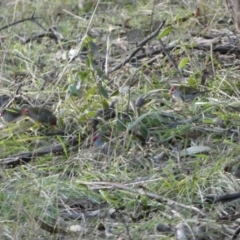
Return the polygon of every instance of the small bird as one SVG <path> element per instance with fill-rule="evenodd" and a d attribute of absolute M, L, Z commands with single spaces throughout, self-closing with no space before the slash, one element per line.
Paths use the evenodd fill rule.
<path fill-rule="evenodd" d="M 192 101 L 198 96 L 206 92 L 210 92 L 208 91 L 199 91 L 196 89 L 191 87 L 185 86 L 172 86 L 169 92 L 169 93 L 175 101 L 180 102 Z"/>
<path fill-rule="evenodd" d="M 98 134 L 94 136 L 92 140 L 94 144 L 96 147 L 100 147 L 104 145 L 104 141 L 103 143 L 101 136 Z"/>
<path fill-rule="evenodd" d="M 36 122 L 42 123 L 43 124 L 52 126 L 57 124 L 57 119 L 55 115 L 49 110 L 44 108 L 38 107 L 24 107 L 22 110 L 22 114 L 27 116 Z"/>
<path fill-rule="evenodd" d="M 109 147 L 107 143 L 103 141 L 102 136 L 99 134 L 98 134 L 94 136 L 92 140 L 95 147 L 99 149 L 100 151 L 100 153 L 105 154 L 107 154 L 109 151 Z"/>
<path fill-rule="evenodd" d="M 16 120 L 22 116 L 22 111 L 21 109 L 7 108 L 2 110 L 1 109 L 0 116 L 5 122 L 11 122 Z"/>

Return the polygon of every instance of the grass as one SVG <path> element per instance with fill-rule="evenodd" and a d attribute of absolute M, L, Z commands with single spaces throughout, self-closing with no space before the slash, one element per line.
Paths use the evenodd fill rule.
<path fill-rule="evenodd" d="M 174 231 L 170 234 L 155 230 L 158 224 L 163 223 L 171 226 L 173 230 L 181 222 L 190 226 L 192 230 L 199 225 L 204 225 L 206 229 L 201 231 L 206 239 L 230 239 L 237 227 L 235 222 L 220 222 L 216 220 L 222 216 L 235 213 L 238 206 L 238 201 L 223 204 L 213 205 L 202 203 L 205 195 L 217 195 L 238 192 L 238 181 L 233 172 L 225 172 L 224 168 L 239 158 L 239 135 L 228 130 L 239 126 L 239 113 L 227 105 L 238 102 L 239 95 L 238 84 L 239 67 L 233 55 L 221 55 L 213 51 L 193 49 L 198 36 L 198 42 L 206 35 L 234 27 L 227 23 L 229 16 L 221 1 L 213 1 L 201 0 L 199 4 L 201 15 L 198 19 L 191 14 L 196 12 L 195 6 L 187 5 L 185 1 L 162 1 L 155 3 L 153 13 L 153 3 L 148 1 L 103 1 L 96 5 L 94 1 L 48 1 L 27 1 L 10 2 L 0 9 L 2 26 L 32 16 L 43 17 L 37 21 L 47 30 L 54 25 L 65 40 L 57 44 L 51 39 L 47 37 L 24 44 L 20 41 L 45 31 L 37 24 L 30 20 L 2 30 L 1 53 L 1 94 L 13 95 L 20 83 L 21 93 L 38 107 L 44 103 L 59 117 L 56 129 L 65 131 L 65 136 L 45 136 L 40 133 L 54 129 L 43 129 L 37 124 L 23 120 L 18 123 L 8 125 L 1 129 L 1 159 L 18 153 L 27 152 L 61 143 L 64 148 L 63 153 L 46 155 L 33 159 L 30 163 L 12 168 L 0 168 L 1 182 L 0 239 L 95 239 L 175 239 Z M 173 29 L 163 40 L 166 46 L 176 45 L 170 52 L 177 64 L 182 63 L 182 71 L 186 77 L 188 85 L 200 88 L 202 73 L 206 69 L 213 73 L 207 76 L 206 85 L 210 92 L 190 103 L 180 103 L 172 101 L 168 93 L 171 85 L 183 80 L 167 58 L 161 52 L 152 64 L 147 64 L 148 60 L 156 56 L 150 56 L 127 65 L 107 75 L 101 69 L 102 59 L 108 56 L 110 69 L 121 62 L 137 45 L 124 39 L 132 29 L 141 29 L 145 38 L 150 32 L 154 22 L 165 19 Z M 112 152 L 107 155 L 100 155 L 91 142 L 95 130 L 106 136 Z M 100 118 L 97 127 L 92 124 L 98 110 L 109 106 L 112 101 L 116 101 L 117 117 L 109 119 Z M 173 128 L 167 126 L 168 121 L 175 122 L 170 118 L 163 117 L 163 113 L 172 115 L 179 120 L 199 116 L 203 119 L 196 123 L 186 123 Z M 210 152 L 200 152 L 196 154 L 180 156 L 180 152 L 187 148 L 202 145 L 210 147 Z M 67 144 L 73 136 L 79 139 L 79 150 L 67 151 Z M 146 104 L 138 110 L 133 104 L 139 96 L 146 97 Z M 70 49 L 78 49 L 81 56 L 74 59 L 67 58 Z M 216 117 L 224 122 L 224 131 L 213 125 Z M 154 38 L 150 45 L 158 48 L 159 44 Z M 160 154 L 164 157 L 157 160 L 153 158 Z M 147 142 L 142 145 L 142 138 Z M 80 219 L 72 219 L 77 215 Z"/>

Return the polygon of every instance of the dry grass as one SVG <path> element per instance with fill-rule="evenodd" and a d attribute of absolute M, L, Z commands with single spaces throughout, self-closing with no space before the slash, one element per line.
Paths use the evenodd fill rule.
<path fill-rule="evenodd" d="M 170 224 L 173 230 L 178 223 L 187 223 L 192 229 L 199 224 L 207 226 L 201 239 L 230 239 L 237 226 L 237 222 L 216 222 L 219 216 L 236 213 L 239 205 L 238 201 L 217 205 L 199 204 L 205 195 L 219 195 L 238 191 L 238 181 L 233 172 L 228 173 L 224 172 L 224 167 L 239 159 L 239 134 L 227 130 L 239 127 L 239 112 L 233 110 L 227 106 L 233 103 L 237 104 L 239 97 L 238 77 L 239 73 L 238 59 L 233 55 L 221 55 L 213 51 L 193 49 L 195 36 L 199 39 L 227 28 L 232 29 L 227 22 L 229 17 L 221 1 L 200 0 L 201 17 L 197 18 L 191 15 L 197 10 L 195 5 L 186 5 L 186 1 L 156 1 L 153 14 L 153 3 L 149 1 L 118 1 L 102 2 L 95 5 L 94 1 L 60 1 L 20 1 L 4 3 L 0 10 L 1 16 L 1 26 L 33 15 L 42 18 L 37 20 L 46 29 L 56 25 L 64 40 L 58 43 L 47 37 L 24 44 L 23 41 L 45 31 L 33 21 L 27 21 L 1 31 L 1 63 L 0 78 L 1 94 L 14 94 L 18 85 L 22 84 L 21 93 L 30 99 L 34 105 L 46 105 L 59 116 L 57 128 L 66 131 L 66 136 L 40 136 L 38 127 L 25 121 L 10 125 L 1 130 L 1 158 L 14 154 L 30 151 L 53 144 L 61 143 L 65 147 L 71 137 L 78 136 L 80 141 L 84 140 L 78 150 L 36 158 L 28 164 L 8 169 L 0 168 L 1 184 L 0 239 L 61 239 L 118 239 L 175 239 L 174 233 L 167 234 L 155 230 L 158 223 Z M 188 63 L 182 69 L 189 85 L 199 88 L 203 70 L 208 69 L 213 73 L 207 77 L 205 86 L 211 91 L 204 96 L 191 103 L 174 103 L 168 93 L 171 84 L 178 82 L 182 79 L 167 58 L 162 53 L 144 58 L 135 63 L 128 64 L 106 76 L 100 66 L 104 66 L 103 59 L 107 56 L 107 70 L 118 64 L 136 47 L 135 42 L 150 34 L 154 21 L 166 19 L 173 28 L 172 32 L 163 39 L 166 46 L 175 46 L 170 53 L 178 65 L 184 58 L 188 58 Z M 97 128 L 99 132 L 108 136 L 112 151 L 107 155 L 100 155 L 91 142 L 93 132 L 91 122 L 99 108 L 103 108 L 114 100 L 119 117 L 106 120 L 101 119 Z M 164 122 L 170 120 L 162 117 L 161 112 L 169 113 L 180 119 L 199 116 L 203 119 L 196 123 L 186 123 L 170 129 Z M 201 152 L 190 156 L 179 153 L 186 148 L 201 145 L 211 147 L 210 153 Z M 137 97 L 146 96 L 147 103 L 139 109 L 133 106 Z M 214 127 L 214 120 L 216 116 L 224 122 L 224 130 Z M 77 54 L 76 58 L 68 57 L 69 49 L 74 49 Z M 154 156 L 161 153 L 166 156 L 154 162 Z M 160 46 L 155 38 L 150 44 L 156 48 Z M 146 139 L 146 145 L 142 146 L 139 135 Z M 81 216 L 80 220 L 66 218 L 75 215 Z M 158 56 L 152 64 L 145 64 L 148 60 Z M 219 41 L 224 42 L 229 38 L 222 36 Z M 61 230 L 66 233 L 50 234 Z M 128 111 L 129 117 L 120 115 Z M 75 199 L 75 203 L 69 203 L 69 199 Z M 45 228 L 43 222 L 53 228 Z M 137 28 L 142 30 L 136 35 Z"/>

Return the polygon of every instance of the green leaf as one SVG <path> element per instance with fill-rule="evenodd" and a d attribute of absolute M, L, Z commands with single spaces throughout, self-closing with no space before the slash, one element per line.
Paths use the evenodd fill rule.
<path fill-rule="evenodd" d="M 103 80 L 104 79 L 110 80 L 109 79 L 101 69 L 97 68 L 95 68 L 95 70 L 97 74 L 97 76 L 100 77 L 98 78 Z"/>
<path fill-rule="evenodd" d="M 157 38 L 160 39 L 168 35 L 169 35 L 169 34 L 173 29 L 173 27 L 171 26 L 169 26 L 167 27 L 160 32 Z"/>
<path fill-rule="evenodd" d="M 145 137 L 146 138 L 147 138 L 149 131 L 148 133 L 148 128 L 143 125 L 140 127 L 140 131 L 141 135 Z"/>
<path fill-rule="evenodd" d="M 184 58 L 180 61 L 180 62 L 178 66 L 180 69 L 183 69 L 189 61 L 189 59 L 190 58 L 186 57 Z"/>
<path fill-rule="evenodd" d="M 90 59 L 88 58 L 87 57 L 85 62 L 87 67 L 90 68 L 91 62 L 90 64 Z"/>
<path fill-rule="evenodd" d="M 84 112 L 86 113 L 82 116 L 81 116 L 80 120 L 86 120 L 86 116 L 89 117 L 95 117 L 96 116 L 96 112 L 94 111 L 87 111 L 89 112 Z"/>
<path fill-rule="evenodd" d="M 193 74 L 189 77 L 188 82 L 191 87 L 195 87 L 196 83 L 196 80 L 194 74 Z"/>
<path fill-rule="evenodd" d="M 106 89 L 101 85 L 103 84 L 99 84 L 98 87 L 98 88 L 100 95 L 107 99 L 108 99 L 108 93 Z"/>
<path fill-rule="evenodd" d="M 116 126 L 119 131 L 125 131 L 126 130 L 126 126 L 123 122 L 118 119 L 117 118 L 116 125 Z"/>
<path fill-rule="evenodd" d="M 92 73 L 88 70 L 84 71 L 82 71 L 78 72 L 78 76 L 82 79 L 80 80 L 84 80 Z"/>
<path fill-rule="evenodd" d="M 194 78 L 197 80 L 201 80 L 202 74 L 203 73 L 197 72 L 195 73 L 194 74 Z"/>
<path fill-rule="evenodd" d="M 108 103 L 104 98 L 101 102 L 104 109 L 108 109 L 109 108 L 109 104 Z"/>
<path fill-rule="evenodd" d="M 74 83 L 69 86 L 69 90 L 68 90 L 70 94 L 70 95 L 77 96 L 79 95 L 79 89 L 77 89 L 76 84 L 77 83 Z"/>
<path fill-rule="evenodd" d="M 97 89 L 95 86 L 91 88 L 87 91 L 85 97 L 87 101 L 89 99 L 93 96 L 91 95 L 95 95 L 97 91 Z"/>
<path fill-rule="evenodd" d="M 97 53 L 98 51 L 98 46 L 92 41 L 90 41 L 89 40 L 88 45 L 92 52 Z"/>
<path fill-rule="evenodd" d="M 87 57 L 85 62 L 87 67 L 89 68 L 93 68 L 95 66 L 93 62 L 93 58 L 92 58 L 91 54 L 88 54 L 88 57 Z"/>
<path fill-rule="evenodd" d="M 110 96 L 112 97 L 115 96 L 119 94 L 119 90 L 114 91 Z"/>

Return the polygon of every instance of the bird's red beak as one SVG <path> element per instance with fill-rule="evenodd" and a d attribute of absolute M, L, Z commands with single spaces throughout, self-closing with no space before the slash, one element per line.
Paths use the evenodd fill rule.
<path fill-rule="evenodd" d="M 51 121 L 51 126 L 54 126 L 58 123 L 54 120 Z"/>
<path fill-rule="evenodd" d="M 95 142 L 99 137 L 99 135 L 95 135 L 92 140 L 92 142 Z"/>
<path fill-rule="evenodd" d="M 177 87 L 176 86 L 172 86 L 169 92 L 170 95 L 172 95 L 174 91 L 175 91 Z"/>
<path fill-rule="evenodd" d="M 4 109 L 1 113 L 0 111 L 0 117 L 2 117 L 5 111 Z"/>
<path fill-rule="evenodd" d="M 22 114 L 28 114 L 29 112 L 29 110 L 27 109 L 22 109 Z"/>

